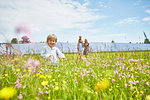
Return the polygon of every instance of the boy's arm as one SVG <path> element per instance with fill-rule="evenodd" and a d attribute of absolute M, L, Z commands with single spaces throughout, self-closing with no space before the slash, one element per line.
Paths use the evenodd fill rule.
<path fill-rule="evenodd" d="M 40 55 L 42 57 L 45 59 L 49 59 L 50 54 L 49 56 L 46 48 L 47 47 L 44 47 L 41 52 Z"/>
<path fill-rule="evenodd" d="M 60 60 L 61 59 L 65 58 L 65 56 L 57 47 L 56 52 L 58 57 L 59 55 Z"/>

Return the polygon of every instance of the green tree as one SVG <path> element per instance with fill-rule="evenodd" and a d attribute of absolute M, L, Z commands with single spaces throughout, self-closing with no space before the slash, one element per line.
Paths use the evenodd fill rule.
<path fill-rule="evenodd" d="M 15 44 L 19 43 L 18 42 L 17 38 L 12 38 L 11 43 Z"/>
<path fill-rule="evenodd" d="M 112 40 L 111 43 L 114 43 L 114 40 Z"/>
<path fill-rule="evenodd" d="M 144 42 L 144 44 L 150 44 L 150 42 L 148 38 L 146 38 Z"/>

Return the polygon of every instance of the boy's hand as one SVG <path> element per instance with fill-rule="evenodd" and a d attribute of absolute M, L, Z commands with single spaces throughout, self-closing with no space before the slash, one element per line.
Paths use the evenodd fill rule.
<path fill-rule="evenodd" d="M 51 59 L 52 55 L 51 56 L 50 54 L 49 59 Z"/>

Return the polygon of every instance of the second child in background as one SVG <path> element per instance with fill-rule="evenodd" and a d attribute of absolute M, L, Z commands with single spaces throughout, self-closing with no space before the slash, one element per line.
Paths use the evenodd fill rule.
<path fill-rule="evenodd" d="M 89 49 L 90 47 L 88 42 L 86 38 L 83 45 L 84 47 L 84 54 L 87 59 L 87 57 L 89 53 Z"/>

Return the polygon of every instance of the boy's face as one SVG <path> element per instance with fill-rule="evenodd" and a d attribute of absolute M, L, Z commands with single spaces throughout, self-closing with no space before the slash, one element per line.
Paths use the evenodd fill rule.
<path fill-rule="evenodd" d="M 54 39 L 50 39 L 49 41 L 48 39 L 48 44 L 51 48 L 55 46 L 56 44 L 56 40 Z"/>

